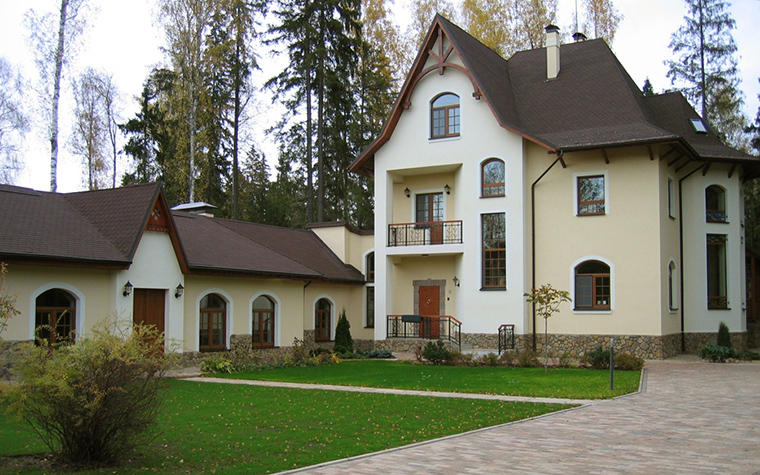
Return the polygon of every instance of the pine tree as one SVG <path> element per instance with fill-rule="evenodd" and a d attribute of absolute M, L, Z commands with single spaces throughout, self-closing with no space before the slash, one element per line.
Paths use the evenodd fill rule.
<path fill-rule="evenodd" d="M 671 80 L 701 114 L 722 136 L 727 143 L 733 146 L 742 147 L 747 137 L 743 137 L 746 120 L 741 110 L 743 103 L 742 94 L 738 88 L 740 80 L 736 56 L 737 48 L 731 32 L 736 26 L 727 9 L 728 5 L 723 0 L 685 0 L 689 11 L 684 18 L 685 24 L 672 34 L 669 46 L 678 59 L 665 61 L 669 69 L 667 75 Z"/>
<path fill-rule="evenodd" d="M 642 88 L 642 94 L 645 96 L 651 96 L 655 95 L 655 93 L 652 85 L 648 77 L 646 79 Z"/>

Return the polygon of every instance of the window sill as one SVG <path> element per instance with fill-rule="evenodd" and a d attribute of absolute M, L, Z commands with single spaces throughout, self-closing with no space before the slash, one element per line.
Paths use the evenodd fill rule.
<path fill-rule="evenodd" d="M 456 136 L 435 137 L 431 137 L 428 139 L 430 143 L 436 143 L 449 141 L 458 140 L 461 138 L 461 134 Z"/>
<path fill-rule="evenodd" d="M 732 309 L 729 307 L 708 307 L 708 310 L 728 310 L 730 311 Z"/>
<path fill-rule="evenodd" d="M 505 286 L 503 287 L 482 287 L 481 286 L 480 291 L 505 291 L 507 290 Z"/>
<path fill-rule="evenodd" d="M 481 199 L 497 198 L 501 198 L 507 196 L 504 194 L 497 194 L 499 195 L 494 195 L 480 196 Z"/>
<path fill-rule="evenodd" d="M 598 216 L 604 216 L 608 213 L 604 212 L 606 213 L 595 213 L 579 214 L 581 213 L 576 214 L 577 217 L 581 217 Z"/>
<path fill-rule="evenodd" d="M 591 309 L 573 309 L 573 313 L 576 315 L 607 315 L 611 314 L 611 309 L 601 309 L 597 310 Z"/>
<path fill-rule="evenodd" d="M 373 325 L 368 325 L 363 327 L 366 329 L 373 329 L 376 327 Z"/>

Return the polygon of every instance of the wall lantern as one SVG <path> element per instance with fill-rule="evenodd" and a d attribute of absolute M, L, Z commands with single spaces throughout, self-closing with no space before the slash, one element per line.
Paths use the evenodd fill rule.
<path fill-rule="evenodd" d="M 407 187 L 404 191 L 405 196 L 408 198 L 409 198 L 411 193 L 410 192 L 409 188 Z"/>
<path fill-rule="evenodd" d="M 176 287 L 175 298 L 179 298 L 183 296 L 184 290 L 184 288 L 182 284 L 181 283 Z"/>
<path fill-rule="evenodd" d="M 456 287 L 460 287 L 460 280 L 455 276 L 454 275 L 453 282 Z"/>
<path fill-rule="evenodd" d="M 125 297 L 130 295 L 132 291 L 133 287 L 133 284 L 129 281 L 124 285 L 123 296 L 125 296 Z"/>
<path fill-rule="evenodd" d="M 450 193 L 451 188 L 450 187 L 447 183 L 444 187 L 444 191 L 445 191 L 448 196 Z"/>

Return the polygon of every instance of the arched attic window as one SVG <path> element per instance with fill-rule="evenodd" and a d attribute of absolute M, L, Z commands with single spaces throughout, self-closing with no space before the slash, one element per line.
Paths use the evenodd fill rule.
<path fill-rule="evenodd" d="M 456 94 L 450 93 L 444 93 L 437 96 L 431 103 L 431 138 L 436 138 L 455 137 L 460 135 L 460 98 Z"/>
<path fill-rule="evenodd" d="M 706 188 L 705 192 L 706 222 L 727 223 L 727 216 L 725 204 L 725 190 L 721 187 L 717 185 L 711 185 Z"/>

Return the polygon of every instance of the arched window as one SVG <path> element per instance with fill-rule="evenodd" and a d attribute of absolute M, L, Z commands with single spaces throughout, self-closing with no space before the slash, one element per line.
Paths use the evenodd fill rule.
<path fill-rule="evenodd" d="M 253 347 L 274 347 L 275 311 L 275 303 L 270 297 L 262 295 L 256 298 L 253 303 L 252 316 L 252 341 Z"/>
<path fill-rule="evenodd" d="M 706 219 L 707 222 L 712 222 L 723 223 L 727 222 L 727 217 L 725 203 L 725 190 L 719 186 L 715 185 L 707 186 L 705 193 Z"/>
<path fill-rule="evenodd" d="M 36 298 L 35 332 L 38 343 L 42 340 L 47 340 L 50 345 L 67 342 L 74 343 L 74 333 L 76 326 L 76 299 L 68 292 L 61 289 L 52 289 L 43 293 Z"/>
<path fill-rule="evenodd" d="M 200 318 L 199 339 L 201 351 L 220 350 L 226 348 L 226 311 L 227 303 L 219 294 L 208 294 L 201 299 L 200 304 Z"/>
<path fill-rule="evenodd" d="M 365 265 L 365 277 L 367 282 L 375 282 L 375 252 L 371 252 L 366 256 Z"/>
<path fill-rule="evenodd" d="M 325 298 L 320 298 L 315 306 L 315 341 L 330 341 L 331 325 L 331 302 Z"/>
<path fill-rule="evenodd" d="M 575 310 L 603 310 L 610 309 L 611 298 L 610 271 L 610 267 L 601 261 L 591 260 L 579 264 L 575 269 Z"/>
<path fill-rule="evenodd" d="M 438 138 L 459 136 L 460 132 L 460 105 L 459 96 L 452 93 L 445 93 L 436 97 L 431 103 L 431 138 Z"/>
<path fill-rule="evenodd" d="M 495 158 L 491 158 L 482 163 L 482 197 L 488 197 L 505 196 L 505 165 L 502 160 Z"/>

